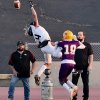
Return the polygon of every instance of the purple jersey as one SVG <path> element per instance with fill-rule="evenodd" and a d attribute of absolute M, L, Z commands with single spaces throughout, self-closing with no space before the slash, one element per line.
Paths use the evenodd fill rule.
<path fill-rule="evenodd" d="M 61 41 L 58 43 L 58 47 L 61 47 L 62 49 L 62 61 L 65 60 L 74 60 L 75 52 L 78 46 L 80 46 L 80 45 L 79 41 L 72 40 L 74 41 Z"/>

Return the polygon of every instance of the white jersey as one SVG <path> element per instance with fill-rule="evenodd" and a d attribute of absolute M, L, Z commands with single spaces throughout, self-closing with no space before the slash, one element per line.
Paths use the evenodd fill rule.
<path fill-rule="evenodd" d="M 41 26 L 35 27 L 34 25 L 30 25 L 31 29 L 32 29 L 32 33 L 36 43 L 43 42 L 45 40 L 50 40 L 51 42 L 51 39 L 47 31 Z"/>
<path fill-rule="evenodd" d="M 36 43 L 42 42 L 46 40 L 50 40 L 46 46 L 42 47 L 41 50 L 43 52 L 46 64 L 47 63 L 51 63 L 52 61 L 51 55 L 55 57 L 59 57 L 58 58 L 62 56 L 60 55 L 62 55 L 60 51 L 62 51 L 58 48 L 56 51 L 56 46 L 52 46 L 50 41 L 51 41 L 51 39 L 48 33 L 42 26 L 36 27 L 34 25 L 30 25 L 32 32 L 34 38 Z"/>

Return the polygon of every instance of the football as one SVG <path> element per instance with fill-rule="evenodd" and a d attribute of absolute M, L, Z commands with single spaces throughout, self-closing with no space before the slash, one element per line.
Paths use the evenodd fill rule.
<path fill-rule="evenodd" d="M 21 7 L 21 2 L 18 0 L 14 0 L 14 6 L 16 9 L 20 9 Z"/>

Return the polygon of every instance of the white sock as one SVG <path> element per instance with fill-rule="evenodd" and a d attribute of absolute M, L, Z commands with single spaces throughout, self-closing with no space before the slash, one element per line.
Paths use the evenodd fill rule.
<path fill-rule="evenodd" d="M 43 67 L 42 65 L 37 74 L 39 77 L 44 73 L 42 72 L 46 71 L 44 70 L 47 69 L 47 66 L 43 65 Z"/>
<path fill-rule="evenodd" d="M 70 87 L 65 83 L 64 82 L 63 86 L 70 94 L 71 91 L 71 87 Z"/>
<path fill-rule="evenodd" d="M 69 80 L 67 81 L 68 87 L 69 85 L 72 89 L 75 85 Z"/>

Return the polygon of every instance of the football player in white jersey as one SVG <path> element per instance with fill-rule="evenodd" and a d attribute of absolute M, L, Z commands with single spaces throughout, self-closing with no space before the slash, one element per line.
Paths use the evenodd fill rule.
<path fill-rule="evenodd" d="M 40 77 L 45 70 L 45 69 L 49 69 L 50 67 L 48 66 L 50 66 L 52 62 L 52 58 L 51 55 L 55 57 L 59 57 L 58 58 L 62 56 L 62 53 L 60 51 L 62 50 L 60 48 L 56 48 L 56 46 L 53 46 L 51 42 L 51 39 L 48 32 L 41 26 L 39 24 L 37 14 L 33 6 L 32 2 L 30 2 L 31 7 L 32 15 L 34 19 L 34 22 L 31 23 L 27 33 L 29 33 L 27 34 L 34 37 L 32 38 L 34 38 L 36 43 L 38 43 L 38 48 L 41 48 L 42 53 L 43 52 L 45 60 L 45 62 L 41 67 L 38 72 L 37 75 L 35 75 L 34 79 L 35 77 L 35 82 L 38 86 L 40 83 Z"/>

